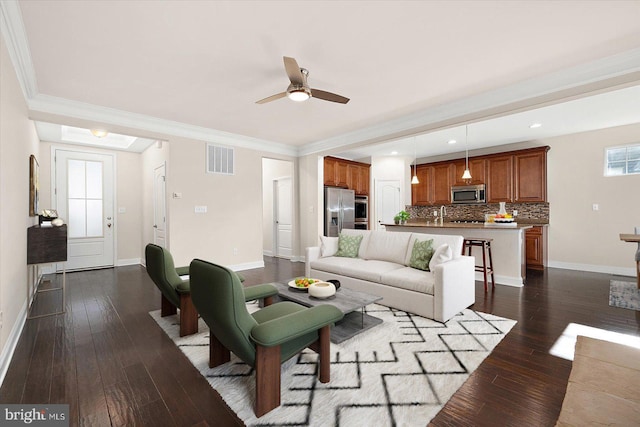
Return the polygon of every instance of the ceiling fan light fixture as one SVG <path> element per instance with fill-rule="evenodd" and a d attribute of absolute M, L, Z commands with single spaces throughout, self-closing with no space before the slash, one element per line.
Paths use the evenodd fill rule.
<path fill-rule="evenodd" d="M 288 92 L 287 95 L 290 100 L 297 102 L 302 102 L 307 100 L 310 98 L 310 94 L 303 88 L 299 89 L 296 89 Z"/>
<path fill-rule="evenodd" d="M 91 134 L 98 138 L 103 138 L 107 136 L 109 132 L 103 129 L 90 129 Z"/>

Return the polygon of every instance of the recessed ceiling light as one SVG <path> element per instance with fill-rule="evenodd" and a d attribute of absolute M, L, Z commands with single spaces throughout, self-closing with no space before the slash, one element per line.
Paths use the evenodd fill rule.
<path fill-rule="evenodd" d="M 543 125 L 540 123 L 534 123 L 529 126 L 532 129 L 541 127 Z"/>
<path fill-rule="evenodd" d="M 392 150 L 391 155 L 396 155 L 399 153 L 397 151 L 393 151 Z"/>
<path fill-rule="evenodd" d="M 448 144 L 455 144 L 457 141 L 454 139 L 452 139 L 448 141 Z"/>

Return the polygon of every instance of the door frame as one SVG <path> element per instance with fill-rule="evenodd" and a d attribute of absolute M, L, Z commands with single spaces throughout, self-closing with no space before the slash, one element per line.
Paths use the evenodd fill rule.
<path fill-rule="evenodd" d="M 164 168 L 164 187 L 163 196 L 165 220 L 164 238 L 165 248 L 169 249 L 168 217 L 167 202 L 167 168 L 166 161 L 163 161 L 161 164 L 153 168 L 153 202 L 152 200 L 153 208 L 153 221 L 155 224 L 156 208 L 156 204 L 155 177 L 156 171 L 161 168 Z M 156 245 L 156 233 L 155 229 L 152 231 L 153 235 L 153 241 Z"/>
<path fill-rule="evenodd" d="M 107 155 L 112 157 L 113 173 L 111 185 L 112 185 L 113 209 L 112 219 L 113 233 L 113 267 L 117 267 L 118 263 L 117 249 L 118 243 L 117 233 L 118 227 L 117 202 L 117 156 L 115 151 L 109 150 L 77 149 L 79 148 L 58 144 L 52 144 L 50 148 L 50 198 L 52 209 L 57 209 L 56 172 L 57 163 L 56 162 L 56 150 L 87 154 Z M 55 269 L 58 273 L 63 271 L 62 263 L 55 263 Z"/>

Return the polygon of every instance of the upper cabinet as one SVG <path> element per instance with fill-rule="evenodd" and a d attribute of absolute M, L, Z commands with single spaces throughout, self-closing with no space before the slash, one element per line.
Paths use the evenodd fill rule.
<path fill-rule="evenodd" d="M 546 201 L 546 155 L 548 147 L 544 149 L 521 153 L 514 156 L 515 180 L 515 202 L 533 202 Z"/>
<path fill-rule="evenodd" d="M 324 157 L 324 186 L 332 186 L 341 187 L 355 190 L 355 193 L 359 195 L 368 195 L 369 191 L 370 165 L 332 157 Z"/>
<path fill-rule="evenodd" d="M 416 169 L 420 184 L 412 185 L 412 205 L 434 205 L 451 203 L 450 197 L 450 186 L 486 184 L 487 203 L 508 202 L 546 202 L 546 154 L 550 147 L 542 147 L 469 158 L 469 167 L 472 179 L 463 181 L 462 176 L 466 164 L 465 159 L 459 159 L 428 164 L 418 165 Z"/>
<path fill-rule="evenodd" d="M 513 201 L 513 155 L 503 155 L 501 156 L 492 157 L 487 160 L 487 170 L 486 197 L 488 203 L 505 202 L 509 202 Z"/>

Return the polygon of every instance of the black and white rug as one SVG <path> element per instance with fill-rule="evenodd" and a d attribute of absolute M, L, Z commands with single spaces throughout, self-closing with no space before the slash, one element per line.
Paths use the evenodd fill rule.
<path fill-rule="evenodd" d="M 640 289 L 638 289 L 636 282 L 628 282 L 611 280 L 610 284 L 609 305 L 621 308 L 636 310 L 640 310 Z"/>
<path fill-rule="evenodd" d="M 516 321 L 466 309 L 445 324 L 382 306 L 373 304 L 366 307 L 366 313 L 383 319 L 383 323 L 340 344 L 331 344 L 331 381 L 324 385 L 316 379 L 316 354 L 308 349 L 282 365 L 282 405 L 257 420 L 253 412 L 255 380 L 252 369 L 232 355 L 231 362 L 213 369 L 208 367 L 208 328 L 201 319 L 199 326 L 200 333 L 180 339 L 176 315 L 161 318 L 159 310 L 149 313 L 179 347 L 237 415 L 249 426 L 365 426 L 425 426 L 512 328 Z"/>

